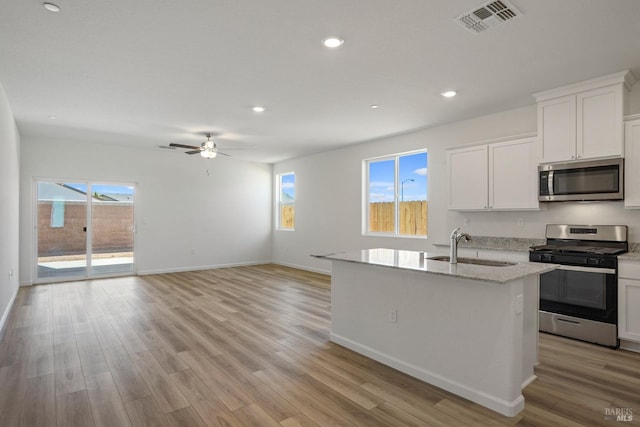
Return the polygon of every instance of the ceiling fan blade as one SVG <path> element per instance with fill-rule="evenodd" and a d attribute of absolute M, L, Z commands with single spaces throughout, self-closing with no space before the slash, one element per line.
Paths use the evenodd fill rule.
<path fill-rule="evenodd" d="M 187 151 L 184 153 L 190 155 L 194 154 L 198 154 L 202 151 L 199 149 L 198 150 L 188 151 Z"/>
<path fill-rule="evenodd" d="M 222 148 L 218 148 L 221 150 L 227 151 L 234 150 L 245 150 L 245 148 L 226 147 Z"/>
<path fill-rule="evenodd" d="M 172 147 L 183 148 L 195 150 L 199 150 L 200 148 L 201 147 L 187 145 L 174 143 L 170 143 L 169 146 Z"/>
<path fill-rule="evenodd" d="M 229 156 L 230 158 L 230 155 L 222 152 L 221 151 L 217 151 L 215 152 L 219 155 Z"/>

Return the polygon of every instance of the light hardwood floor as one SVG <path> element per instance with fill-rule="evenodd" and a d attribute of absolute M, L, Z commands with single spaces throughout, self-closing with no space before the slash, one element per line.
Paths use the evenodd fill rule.
<path fill-rule="evenodd" d="M 541 334 L 538 379 L 525 389 L 526 409 L 515 418 L 507 418 L 403 374 L 329 342 L 330 314 L 329 277 L 273 265 L 43 285 L 20 289 L 0 342 L 0 426 L 278 426 L 282 427 L 305 426 L 589 426 L 640 425 L 640 354 L 606 348 Z M 606 407 L 630 411 L 635 419 L 630 424 L 606 419 Z"/>

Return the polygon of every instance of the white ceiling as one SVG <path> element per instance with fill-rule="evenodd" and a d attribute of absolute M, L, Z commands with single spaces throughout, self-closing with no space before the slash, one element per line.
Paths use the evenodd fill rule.
<path fill-rule="evenodd" d="M 471 34 L 456 23 L 453 18 L 484 3 L 476 0 L 155 0 L 51 0 L 63 9 L 57 14 L 46 11 L 38 0 L 0 0 L 0 77 L 23 137 L 45 136 L 146 147 L 151 150 L 171 142 L 199 144 L 205 131 L 215 132 L 220 147 L 244 147 L 249 149 L 232 153 L 235 158 L 271 162 L 534 103 L 531 93 L 627 69 L 640 78 L 640 0 L 514 0 L 510 2 L 524 15 L 480 34 Z M 321 45 L 322 38 L 335 33 L 347 40 L 341 48 L 332 51 Z M 439 93 L 453 87 L 460 95 L 444 100 Z M 250 110 L 256 103 L 268 109 L 260 115 Z"/>

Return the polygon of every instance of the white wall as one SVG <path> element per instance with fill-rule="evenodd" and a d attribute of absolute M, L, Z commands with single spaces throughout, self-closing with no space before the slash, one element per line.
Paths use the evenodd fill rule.
<path fill-rule="evenodd" d="M 470 235 L 544 238 L 546 223 L 625 224 L 630 227 L 630 241 L 640 241 L 640 210 L 624 210 L 622 202 L 562 203 L 544 204 L 539 212 L 449 212 L 447 208 L 446 165 L 445 149 L 449 147 L 516 135 L 536 132 L 537 115 L 536 105 L 526 107 L 365 143 L 338 150 L 281 162 L 274 165 L 274 174 L 290 171 L 296 172 L 296 218 L 295 231 L 275 231 L 273 239 L 273 262 L 329 273 L 330 263 L 308 255 L 378 247 L 399 248 L 413 250 L 433 250 L 432 243 L 446 243 L 450 230 L 461 225 Z M 427 148 L 429 155 L 429 201 L 428 224 L 429 234 L 428 239 L 363 236 L 362 231 L 362 160 L 372 157 L 414 150 Z M 630 97 L 630 114 L 640 113 L 640 85 L 636 85 Z M 524 226 L 517 226 L 518 218 L 524 219 Z"/>
<path fill-rule="evenodd" d="M 18 288 L 19 244 L 18 230 L 19 226 L 19 174 L 20 152 L 20 137 L 6 94 L 0 84 L 0 220 L 0 330 L 5 321 Z"/>
<path fill-rule="evenodd" d="M 133 183 L 137 185 L 136 216 L 136 268 L 140 274 L 198 269 L 267 262 L 271 261 L 271 186 L 272 166 L 225 157 L 209 160 L 196 156 L 186 156 L 182 152 L 156 149 L 141 149 L 77 141 L 64 141 L 24 137 L 22 143 L 20 212 L 20 280 L 23 285 L 34 281 L 34 237 L 33 230 L 34 200 L 33 179 L 39 178 Z"/>

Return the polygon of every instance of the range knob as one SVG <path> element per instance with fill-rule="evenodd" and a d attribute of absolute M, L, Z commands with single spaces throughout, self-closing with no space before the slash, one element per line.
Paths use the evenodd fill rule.
<path fill-rule="evenodd" d="M 602 260 L 598 258 L 588 258 L 585 260 L 587 265 L 597 265 L 601 264 Z"/>
<path fill-rule="evenodd" d="M 547 261 L 549 262 L 554 260 L 553 254 L 547 253 L 543 254 L 542 255 L 541 260 L 546 262 Z"/>

